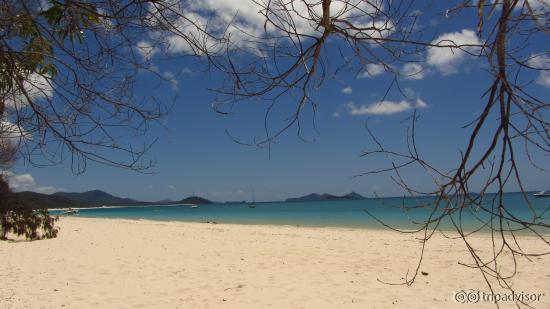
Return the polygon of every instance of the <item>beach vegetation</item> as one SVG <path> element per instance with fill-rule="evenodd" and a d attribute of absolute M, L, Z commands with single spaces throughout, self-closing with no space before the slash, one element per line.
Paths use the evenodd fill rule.
<path fill-rule="evenodd" d="M 0 175 L 0 240 L 7 240 L 12 235 L 19 237 L 23 237 L 28 240 L 34 240 L 50 238 L 56 238 L 59 229 L 54 225 L 58 217 L 51 216 L 46 209 L 33 209 L 19 203 L 4 180 L 2 175 Z"/>

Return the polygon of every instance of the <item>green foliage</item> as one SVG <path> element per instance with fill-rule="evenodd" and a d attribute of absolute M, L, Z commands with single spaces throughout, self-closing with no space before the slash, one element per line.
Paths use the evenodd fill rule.
<path fill-rule="evenodd" d="M 0 239 L 5 240 L 10 233 L 19 236 L 23 236 L 29 240 L 35 240 L 49 238 L 56 238 L 58 230 L 55 226 L 55 222 L 59 219 L 56 217 L 51 217 L 47 210 L 34 210 L 20 205 L 14 197 L 7 184 L 0 174 Z"/>
<path fill-rule="evenodd" d="M 77 4 L 79 5 L 71 5 L 67 3 L 59 3 L 51 0 L 52 6 L 48 9 L 40 13 L 40 16 L 43 16 L 51 27 L 53 31 L 59 38 L 63 40 L 68 38 L 73 43 L 76 39 L 80 43 L 82 43 L 84 39 L 84 30 L 93 27 L 99 23 L 99 17 L 96 9 L 93 5 L 82 3 Z"/>
<path fill-rule="evenodd" d="M 55 51 L 48 36 L 50 34 L 62 41 L 67 40 L 71 43 L 83 44 L 85 30 L 91 30 L 100 23 L 98 11 L 92 4 L 81 3 L 50 1 L 51 6 L 46 10 L 35 14 L 30 11 L 16 5 L 1 7 L 5 11 L 1 14 L 10 15 L 11 25 L 2 25 L 3 36 L 13 43 L 11 48 L 0 44 L 0 92 L 5 93 L 12 91 L 14 84 L 14 79 L 23 81 L 31 74 L 36 73 L 54 78 L 59 71 L 53 60 Z M 16 46 L 16 51 L 12 48 Z M 5 15 L 3 20 L 7 19 Z"/>
<path fill-rule="evenodd" d="M 45 17 L 47 19 L 48 23 L 52 25 L 55 24 L 59 24 L 61 20 L 63 17 L 63 10 L 60 5 L 56 4 L 54 4 L 51 8 L 41 13 L 41 15 Z"/>
<path fill-rule="evenodd" d="M 58 230 L 55 226 L 55 222 L 57 221 L 57 217 L 51 217 L 47 210 L 34 210 L 22 207 L 16 207 L 5 213 L 3 213 L 2 224 L 0 228 L 0 239 L 5 239 L 8 233 L 12 233 L 18 236 L 23 236 L 29 240 L 36 240 L 41 239 L 54 238 L 57 236 Z"/>

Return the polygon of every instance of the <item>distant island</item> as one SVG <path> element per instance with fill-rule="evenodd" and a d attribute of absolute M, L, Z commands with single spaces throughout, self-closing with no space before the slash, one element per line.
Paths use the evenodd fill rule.
<path fill-rule="evenodd" d="M 19 192 L 15 194 L 16 198 L 20 204 L 33 209 L 68 208 L 79 208 L 109 206 L 140 206 L 163 205 L 190 204 L 200 205 L 201 204 L 212 204 L 213 202 L 205 198 L 197 196 L 190 196 L 178 201 L 166 199 L 152 202 L 141 201 L 129 198 L 121 198 L 100 190 L 94 190 L 80 193 L 68 192 L 58 192 L 51 194 L 45 194 L 29 191 Z M 342 196 L 339 196 L 325 193 L 321 194 L 314 193 L 300 197 L 294 198 L 287 198 L 284 202 L 302 202 L 317 201 L 340 200 L 360 200 L 366 198 L 356 192 L 352 192 Z M 245 201 L 231 203 L 246 203 Z"/>
<path fill-rule="evenodd" d="M 187 197 L 179 201 L 165 200 L 150 202 L 140 201 L 128 198 L 120 198 L 100 190 L 94 190 L 80 193 L 58 192 L 51 194 L 45 194 L 28 191 L 20 192 L 15 194 L 17 200 L 20 204 L 30 208 L 37 209 L 62 208 L 79 208 L 90 207 L 113 206 L 139 206 L 162 205 L 187 204 L 210 204 L 212 202 L 204 198 L 196 196 Z"/>
<path fill-rule="evenodd" d="M 246 204 L 246 201 L 228 201 L 224 202 L 216 201 L 214 202 L 199 196 L 190 196 L 180 200 L 175 201 L 170 199 L 166 199 L 150 202 L 137 200 L 129 198 L 121 198 L 100 190 L 94 190 L 80 193 L 62 192 L 58 192 L 51 194 L 44 194 L 30 191 L 16 192 L 15 196 L 19 204 L 25 207 L 36 209 L 69 208 L 82 208 L 108 206 L 137 206 L 168 205 L 189 204 L 200 205 L 216 203 L 233 204 Z M 355 192 L 352 192 L 341 196 L 325 193 L 321 194 L 313 193 L 304 196 L 293 198 L 288 198 L 283 202 L 305 202 L 345 200 L 362 200 L 367 198 Z M 529 194 L 534 192 L 525 192 Z M 399 199 L 404 197 L 395 197 Z M 515 192 L 508 192 L 510 194 Z"/>
<path fill-rule="evenodd" d="M 198 205 L 203 204 L 212 204 L 212 202 L 204 198 L 196 196 L 190 196 L 192 197 L 188 197 L 174 204 L 194 204 Z"/>
<path fill-rule="evenodd" d="M 338 200 L 359 200 L 364 199 L 366 198 L 356 192 L 352 192 L 342 196 L 338 196 L 325 193 L 323 194 L 318 194 L 314 193 L 306 195 L 301 197 L 293 198 L 289 198 L 284 201 L 287 202 L 304 202 L 315 201 Z"/>

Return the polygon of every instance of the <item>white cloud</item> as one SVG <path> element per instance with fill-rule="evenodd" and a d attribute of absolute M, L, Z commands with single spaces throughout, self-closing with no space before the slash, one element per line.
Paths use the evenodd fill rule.
<path fill-rule="evenodd" d="M 424 101 L 422 99 L 418 98 L 417 100 L 416 98 L 416 102 L 415 107 L 418 108 L 427 108 L 428 106 L 428 104 Z"/>
<path fill-rule="evenodd" d="M 416 97 L 417 96 L 415 91 L 412 89 L 407 87 L 403 89 L 403 93 L 406 98 L 411 99 Z"/>
<path fill-rule="evenodd" d="M 550 71 L 542 71 L 544 72 L 540 72 L 539 76 L 537 79 L 537 83 L 545 87 L 550 87 Z"/>
<path fill-rule="evenodd" d="M 175 76 L 172 72 L 167 71 L 162 74 L 163 78 L 171 84 L 172 89 L 177 90 L 178 90 L 178 81 Z"/>
<path fill-rule="evenodd" d="M 377 102 L 367 105 L 356 106 L 355 104 L 351 102 L 346 105 L 348 109 L 349 114 L 354 116 L 361 115 L 389 115 L 404 112 L 410 110 L 414 108 L 424 108 L 428 107 L 427 103 L 421 99 L 417 99 L 414 105 L 411 101 L 404 100 L 397 102 L 386 100 Z"/>
<path fill-rule="evenodd" d="M 345 0 L 332 0 L 330 4 L 330 15 L 342 30 L 351 35 L 374 37 L 386 37 L 391 33 L 393 26 L 391 20 L 384 21 L 380 20 L 375 21 L 375 17 L 385 16 L 381 12 L 383 9 L 383 1 Z M 290 30 L 289 25 L 294 25 L 298 34 L 312 34 L 323 31 L 319 27 L 319 23 L 323 15 L 322 2 L 317 0 L 306 0 L 304 1 L 274 1 L 270 2 L 270 19 L 277 22 L 277 26 Z M 258 13 L 256 22 L 263 26 L 266 17 Z M 250 2 L 245 0 L 230 0 L 230 2 L 239 2 L 250 7 Z M 259 11 L 265 12 L 267 2 L 258 2 L 263 4 L 259 7 Z M 369 28 L 369 30 L 358 31 L 362 28 Z M 224 2 L 216 0 L 208 0 L 214 2 Z M 371 27 L 376 27 L 378 31 L 372 29 Z M 350 27 L 350 22 L 354 27 Z"/>
<path fill-rule="evenodd" d="M 462 45 L 481 45 L 481 43 L 475 32 L 471 30 L 465 29 L 460 32 L 447 33 L 440 36 L 431 42 L 435 44 L 450 46 L 453 47 L 430 47 L 428 50 L 427 59 L 427 63 L 435 67 L 445 75 L 456 73 L 458 70 L 458 65 L 471 53 L 479 52 L 479 46 L 467 46 L 459 47 Z"/>
<path fill-rule="evenodd" d="M 35 181 L 31 174 L 27 173 L 23 174 L 15 174 L 11 172 L 7 171 L 2 171 L 3 176 L 6 177 L 7 181 L 10 186 L 10 188 L 16 191 L 21 191 L 20 189 L 22 188 L 33 187 L 35 186 Z"/>
<path fill-rule="evenodd" d="M 175 190 L 177 188 L 173 185 L 168 185 L 168 189 L 173 190 Z"/>
<path fill-rule="evenodd" d="M 186 16 L 191 22 L 182 21 L 180 26 L 178 30 L 189 38 L 192 39 L 200 40 L 200 36 L 203 35 L 199 30 L 207 27 L 207 20 L 201 16 L 197 14 L 190 13 Z M 168 51 L 170 53 L 182 53 L 186 54 L 196 52 L 193 48 L 188 42 L 186 38 L 181 36 L 182 35 L 174 34 L 167 37 Z M 210 49 L 213 43 L 209 38 L 205 38 L 205 46 Z"/>
<path fill-rule="evenodd" d="M 4 102 L 7 108 L 11 109 L 20 108 L 24 107 L 28 105 L 28 100 L 36 101 L 42 99 L 51 98 L 53 94 L 53 90 L 52 86 L 47 78 L 43 76 L 36 73 L 31 73 L 23 82 L 23 87 L 26 93 L 26 95 L 18 89 L 7 94 L 5 98 Z"/>
<path fill-rule="evenodd" d="M 202 55 L 206 52 L 215 53 L 229 49 L 245 49 L 253 53 L 259 53 L 255 41 L 264 34 L 263 21 L 266 17 L 260 13 L 261 6 L 253 1 L 241 0 L 228 0 L 224 1 L 210 0 L 190 0 L 184 7 L 180 5 L 178 13 L 183 16 L 169 25 L 176 28 L 171 34 L 152 33 L 151 38 L 156 41 L 160 39 L 166 45 L 153 48 L 153 55 L 161 48 L 170 54 L 193 54 Z M 153 43 L 143 42 L 144 51 L 148 53 L 148 47 Z M 161 24 L 165 21 L 159 16 L 157 22 Z M 178 10 L 177 5 L 169 8 L 169 10 Z M 154 10 L 152 10 L 152 20 L 156 17 Z"/>
<path fill-rule="evenodd" d="M 415 80 L 420 80 L 424 78 L 425 74 L 425 72 L 423 68 L 420 64 L 414 63 L 408 63 L 403 66 L 403 67 L 401 71 L 401 75 L 406 79 Z"/>
<path fill-rule="evenodd" d="M 550 57 L 543 54 L 541 55 L 531 55 L 528 61 L 527 60 L 527 65 L 535 69 L 540 70 L 538 75 L 536 79 L 537 84 L 541 85 L 545 87 L 550 87 Z"/>
<path fill-rule="evenodd" d="M 256 46 L 258 38 L 265 41 L 266 37 L 279 35 L 282 29 L 291 33 L 291 37 L 320 33 L 324 30 L 318 26 L 322 16 L 322 2 L 318 0 L 288 1 L 218 0 L 191 0 L 182 5 L 175 4 L 168 9 L 177 11 L 186 18 L 181 18 L 171 24 L 177 26 L 177 32 L 163 37 L 167 44 L 166 52 L 171 53 L 196 53 L 200 54 L 204 51 L 196 50 L 188 43 L 188 39 L 202 46 L 211 52 L 222 51 L 226 48 L 244 48 L 253 53 L 262 53 Z M 379 0 L 372 1 L 356 0 L 332 0 L 330 6 L 331 16 L 342 30 L 357 36 L 373 38 L 381 38 L 389 36 L 394 31 L 395 27 L 392 21 L 385 18 L 383 1 Z M 222 44 L 203 32 L 207 26 L 207 31 L 217 37 L 223 36 L 229 40 Z M 154 22 L 157 15 L 156 8 L 151 7 L 151 18 Z M 276 26 L 266 22 L 266 10 L 269 18 Z M 163 24 L 162 18 L 158 17 L 156 23 Z M 360 32 L 359 28 L 366 28 Z"/>
<path fill-rule="evenodd" d="M 363 105 L 358 107 L 352 103 L 347 103 L 348 110 L 350 115 L 364 115 L 368 114 L 375 115 L 379 115 L 399 113 L 411 109 L 411 104 L 407 101 L 404 100 L 399 102 L 385 101 L 376 102 L 369 105 Z"/>
<path fill-rule="evenodd" d="M 33 136 L 19 126 L 5 120 L 0 120 L 0 151 L 6 151 L 6 154 L 11 153 L 10 149 L 11 150 L 17 150 L 21 142 L 31 140 Z M 0 162 L 5 164 L 6 162 Z M 8 157 L 4 159 L 9 159 Z"/>
<path fill-rule="evenodd" d="M 0 171 L 0 174 L 4 176 L 9 185 L 12 190 L 17 192 L 26 191 L 31 191 L 45 194 L 49 194 L 60 191 L 63 191 L 64 189 L 51 186 L 38 186 L 33 176 L 28 173 L 18 174 L 8 171 Z"/>
<path fill-rule="evenodd" d="M 175 21 L 171 22 L 170 27 L 174 27 L 177 29 L 168 34 L 155 33 L 151 35 L 155 41 L 162 40 L 165 46 L 161 46 L 145 41 L 138 43 L 138 49 L 142 50 L 141 52 L 144 57 L 153 57 L 161 48 L 170 54 L 202 54 L 203 51 L 195 49 L 197 48 L 188 42 L 191 41 L 212 52 L 217 51 L 216 46 L 217 42 L 212 37 L 207 35 L 201 30 L 206 29 L 210 32 L 214 33 L 221 30 L 218 28 L 221 26 L 219 21 L 209 23 L 207 19 L 196 13 L 188 10 L 183 10 L 180 14 L 184 16 Z M 164 19 L 158 16 L 158 22 L 163 23 Z M 191 3 L 190 7 L 194 7 Z M 153 17 L 155 15 L 153 11 Z"/>
<path fill-rule="evenodd" d="M 379 21 L 370 20 L 366 21 L 361 21 L 353 23 L 354 28 L 344 29 L 344 31 L 349 35 L 357 38 L 366 39 L 370 38 L 375 39 L 388 38 L 395 30 L 395 26 L 391 20 Z M 376 46 L 376 42 L 372 42 L 372 46 Z M 370 29 L 368 30 L 361 30 L 362 29 Z M 355 30 L 359 28 L 360 30 Z"/>
<path fill-rule="evenodd" d="M 341 89 L 341 92 L 345 94 L 351 94 L 353 91 L 352 87 L 348 87 L 350 86 L 346 87 L 345 87 Z"/>
<path fill-rule="evenodd" d="M 358 74 L 357 78 L 361 79 L 368 78 L 372 78 L 381 74 L 385 73 L 385 66 L 381 64 L 376 64 L 372 63 L 374 64 L 367 64 L 364 69 L 363 71 Z"/>
<path fill-rule="evenodd" d="M 19 141 L 22 138 L 31 138 L 30 134 L 27 133 L 24 129 L 17 125 L 5 120 L 0 120 L 0 139 L 3 140 L 9 140 L 15 143 Z"/>
<path fill-rule="evenodd" d="M 527 2 L 532 10 L 536 13 L 541 13 L 548 12 L 550 9 L 550 0 L 531 0 L 527 1 L 523 0 L 519 0 L 515 7 L 515 9 L 520 9 L 524 8 L 527 12 L 529 9 L 526 4 L 526 2 Z M 493 3 L 497 2 L 498 4 L 502 4 L 503 2 L 499 0 L 492 0 L 492 4 Z M 500 9 L 501 7 L 499 6 L 496 8 Z"/>
<path fill-rule="evenodd" d="M 187 75 L 188 74 L 192 74 L 193 72 L 190 68 L 186 66 L 186 67 L 183 68 L 180 73 L 183 74 Z"/>
<path fill-rule="evenodd" d="M 141 41 L 136 44 L 136 49 L 145 59 L 149 59 L 155 55 L 158 51 L 158 49 L 154 47 L 151 43 L 145 41 Z"/>
<path fill-rule="evenodd" d="M 32 191 L 45 194 L 50 194 L 61 191 L 65 191 L 63 189 L 52 186 L 44 186 L 40 187 L 37 187 Z"/>
<path fill-rule="evenodd" d="M 530 8 L 538 13 L 550 12 L 550 0 L 530 0 L 528 1 Z M 527 8 L 525 4 L 526 1 L 519 1 L 517 5 L 518 6 L 524 6 Z"/>

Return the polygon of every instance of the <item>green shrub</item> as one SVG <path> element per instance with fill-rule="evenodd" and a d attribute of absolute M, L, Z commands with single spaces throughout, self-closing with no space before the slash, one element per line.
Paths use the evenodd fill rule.
<path fill-rule="evenodd" d="M 48 238 L 56 238 L 58 230 L 55 226 L 55 222 L 59 219 L 56 217 L 52 217 L 46 209 L 34 210 L 19 203 L 15 198 L 8 185 L 0 174 L 0 239 L 5 240 L 8 234 L 14 234 L 18 236 L 23 236 L 29 240 L 34 240 Z"/>

